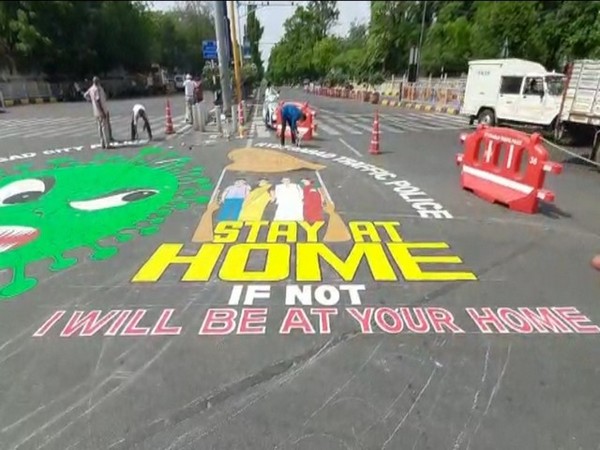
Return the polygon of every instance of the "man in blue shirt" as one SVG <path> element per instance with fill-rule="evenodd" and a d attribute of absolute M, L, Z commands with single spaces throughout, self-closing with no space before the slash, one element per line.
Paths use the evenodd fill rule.
<path fill-rule="evenodd" d="M 296 145 L 297 139 L 297 125 L 298 121 L 306 121 L 306 116 L 302 110 L 293 104 L 288 103 L 283 106 L 281 112 L 282 119 L 281 140 L 281 145 L 284 146 L 285 144 L 285 138 L 286 126 L 289 125 L 291 133 L 292 144 Z"/>

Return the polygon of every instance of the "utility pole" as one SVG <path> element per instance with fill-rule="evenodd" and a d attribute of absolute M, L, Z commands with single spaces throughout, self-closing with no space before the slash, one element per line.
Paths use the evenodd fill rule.
<path fill-rule="evenodd" d="M 240 1 L 236 1 L 237 22 L 238 26 L 238 31 L 240 35 L 240 44 L 244 49 L 244 39 L 245 33 L 242 28 L 241 23 L 241 18 L 240 9 L 241 5 Z M 240 57 L 240 66 L 242 67 L 244 66 L 244 62 L 243 57 Z M 247 15 L 247 9 L 248 7 L 246 5 L 246 17 Z"/>
<path fill-rule="evenodd" d="M 227 53 L 228 41 L 225 24 L 226 8 L 225 1 L 219 0 L 213 1 L 215 18 L 215 28 L 218 51 L 219 71 L 223 105 L 222 111 L 225 113 L 231 109 L 232 102 L 230 84 L 229 61 Z"/>
<path fill-rule="evenodd" d="M 237 38 L 237 26 L 235 18 L 235 1 L 229 1 L 229 7 L 231 19 L 231 37 L 234 49 L 232 49 L 234 62 L 234 71 L 235 75 L 236 87 L 237 101 L 238 103 L 242 101 L 242 91 L 241 86 L 242 82 L 241 77 L 241 70 L 239 58 L 239 44 Z"/>

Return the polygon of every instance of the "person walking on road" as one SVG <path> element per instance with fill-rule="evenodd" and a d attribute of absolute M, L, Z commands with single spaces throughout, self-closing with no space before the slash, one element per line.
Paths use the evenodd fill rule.
<path fill-rule="evenodd" d="M 151 128 L 145 108 L 142 104 L 134 104 L 133 111 L 131 123 L 131 140 L 134 141 L 138 139 L 138 123 L 139 119 L 142 119 L 144 124 L 143 128 L 147 133 L 149 140 L 152 140 L 152 133 Z"/>
<path fill-rule="evenodd" d="M 102 148 L 107 148 L 113 140 L 112 131 L 110 123 L 110 116 L 107 103 L 106 94 L 102 86 L 98 77 L 94 75 L 91 87 L 85 92 L 84 96 L 86 100 L 92 102 L 93 112 L 97 122 L 99 135 L 101 142 Z"/>
<path fill-rule="evenodd" d="M 305 121 L 306 117 L 305 113 L 299 108 L 292 104 L 288 103 L 283 106 L 281 110 L 282 123 L 281 134 L 280 138 L 281 146 L 285 146 L 285 139 L 286 125 L 289 125 L 290 128 L 292 144 L 296 145 L 297 141 L 297 135 L 298 131 L 297 126 L 298 121 Z"/>
<path fill-rule="evenodd" d="M 193 121 L 193 109 L 195 93 L 195 84 L 190 74 L 187 74 L 184 83 L 185 105 L 185 115 L 186 123 L 191 124 Z"/>

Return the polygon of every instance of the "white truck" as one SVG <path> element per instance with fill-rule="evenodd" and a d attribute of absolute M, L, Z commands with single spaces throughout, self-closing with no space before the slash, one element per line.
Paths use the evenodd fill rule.
<path fill-rule="evenodd" d="M 585 142 L 593 142 L 592 159 L 596 161 L 600 143 L 600 60 L 577 60 L 568 65 L 566 81 L 559 114 L 554 127 L 556 140 L 561 140 L 565 132 L 572 137 Z"/>
<path fill-rule="evenodd" d="M 471 125 L 475 121 L 492 125 L 504 122 L 553 132 L 556 139 L 560 140 L 566 132 L 577 140 L 593 142 L 592 159 L 596 158 L 600 144 L 600 117 L 600 61 L 580 60 L 570 64 L 567 76 L 553 72 L 548 72 L 540 63 L 519 59 L 495 59 L 491 60 L 475 60 L 470 62 L 464 98 L 460 113 L 469 117 Z"/>
<path fill-rule="evenodd" d="M 468 116 L 472 124 L 475 120 L 481 123 L 493 125 L 499 122 L 512 122 L 543 127 L 551 127 L 560 109 L 564 74 L 550 73 L 539 63 L 518 59 L 495 59 L 493 60 L 476 60 L 470 62 L 463 103 L 461 109 L 461 114 Z"/>

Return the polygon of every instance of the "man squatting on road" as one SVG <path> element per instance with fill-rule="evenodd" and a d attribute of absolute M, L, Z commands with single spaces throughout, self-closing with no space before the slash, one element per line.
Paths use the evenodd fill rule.
<path fill-rule="evenodd" d="M 100 83 L 98 76 L 94 76 L 92 86 L 84 93 L 84 98 L 92 103 L 93 113 L 97 121 L 99 135 L 101 142 L 102 148 L 108 148 L 109 144 L 114 141 L 110 122 L 110 117 L 107 102 L 106 94 Z"/>
<path fill-rule="evenodd" d="M 149 140 L 152 140 L 152 133 L 150 125 L 145 108 L 142 104 L 135 104 L 133 108 L 131 124 L 131 140 L 134 141 L 138 139 L 138 122 L 141 117 L 144 123 L 143 128 L 147 133 Z"/>
<path fill-rule="evenodd" d="M 286 125 L 290 126 L 292 144 L 296 145 L 297 141 L 297 136 L 298 130 L 297 125 L 298 121 L 306 121 L 306 116 L 302 110 L 296 106 L 288 103 L 284 105 L 281 111 L 282 118 L 281 141 L 281 146 L 285 146 L 285 139 Z"/>

